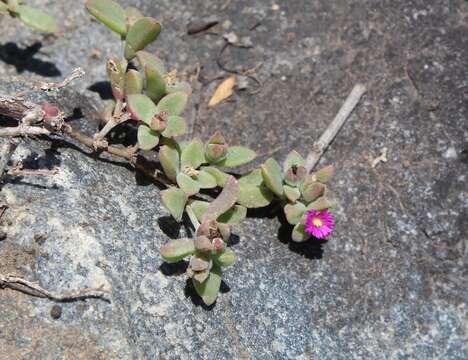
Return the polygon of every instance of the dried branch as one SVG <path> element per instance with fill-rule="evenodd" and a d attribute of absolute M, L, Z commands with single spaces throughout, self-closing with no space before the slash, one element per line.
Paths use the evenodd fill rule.
<path fill-rule="evenodd" d="M 366 91 L 364 84 L 356 84 L 346 100 L 333 120 L 325 131 L 321 136 L 318 141 L 314 143 L 312 151 L 308 154 L 306 162 L 306 167 L 309 173 L 314 168 L 329 145 L 333 140 L 360 100 Z"/>
<path fill-rule="evenodd" d="M 11 275 L 7 275 L 5 276 L 0 274 L 0 288 L 7 288 L 25 293 L 25 294 L 41 298 L 45 298 L 57 302 L 67 302 L 87 299 L 90 298 L 98 298 L 106 301 L 110 301 L 108 297 L 109 291 L 103 290 L 104 286 L 100 286 L 99 288 L 85 288 L 64 293 L 56 293 L 48 291 L 36 284 L 19 277 Z"/>
<path fill-rule="evenodd" d="M 70 75 L 66 77 L 63 81 L 59 83 L 55 83 L 39 82 L 38 86 L 36 87 L 40 90 L 45 91 L 49 91 L 58 90 L 65 87 L 74 80 L 79 78 L 85 75 L 85 73 L 83 69 L 79 67 L 79 68 L 74 69 Z"/>
<path fill-rule="evenodd" d="M 36 126 L 28 126 L 21 124 L 15 127 L 8 127 L 0 129 L 0 137 L 17 137 L 30 136 L 49 135 L 50 131 L 42 127 Z"/>

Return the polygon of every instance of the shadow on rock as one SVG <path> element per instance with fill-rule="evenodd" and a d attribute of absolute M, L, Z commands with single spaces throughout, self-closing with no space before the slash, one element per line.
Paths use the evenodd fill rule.
<path fill-rule="evenodd" d="M 100 81 L 93 84 L 89 87 L 86 89 L 98 94 L 102 100 L 113 100 L 114 98 L 112 93 L 112 89 L 109 81 Z"/>
<path fill-rule="evenodd" d="M 161 216 L 163 217 L 159 217 L 157 221 L 160 228 L 163 232 L 165 234 L 171 239 L 175 239 L 179 237 L 181 226 L 172 216 Z"/>
<path fill-rule="evenodd" d="M 290 250 L 307 258 L 317 260 L 322 259 L 323 255 L 323 245 L 328 241 L 312 238 L 307 241 L 299 243 L 292 240 L 292 231 L 293 227 L 287 221 L 282 211 L 278 216 L 278 220 L 281 225 L 278 231 L 278 238 L 282 243 L 287 244 Z"/>
<path fill-rule="evenodd" d="M 186 271 L 188 266 L 188 262 L 186 261 L 181 261 L 174 263 L 170 263 L 164 262 L 164 263 L 160 265 L 159 270 L 166 276 L 173 276 L 178 275 L 185 274 Z"/>
<path fill-rule="evenodd" d="M 27 71 L 46 77 L 57 77 L 62 75 L 58 68 L 53 63 L 34 58 L 34 57 L 42 47 L 42 43 L 37 42 L 25 48 L 19 48 L 16 43 L 8 42 L 8 43 L 0 45 L 0 60 L 10 65 L 15 66 L 17 72 L 21 74 L 25 71 Z"/>

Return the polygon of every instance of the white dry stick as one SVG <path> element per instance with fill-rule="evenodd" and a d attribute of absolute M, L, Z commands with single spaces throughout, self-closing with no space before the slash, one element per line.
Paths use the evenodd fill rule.
<path fill-rule="evenodd" d="M 63 81 L 59 83 L 55 83 L 39 82 L 38 87 L 38 89 L 44 91 L 48 91 L 57 90 L 65 87 L 74 80 L 79 78 L 85 75 L 85 73 L 83 69 L 79 67 L 79 68 L 74 69 L 70 75 L 66 77 Z"/>
<path fill-rule="evenodd" d="M 31 126 L 25 126 L 21 124 L 16 127 L 8 127 L 0 129 L 0 137 L 11 137 L 30 136 L 49 135 L 50 133 L 51 132 L 46 129 L 41 127 Z"/>
<path fill-rule="evenodd" d="M 308 172 L 312 171 L 329 145 L 333 140 L 360 100 L 366 91 L 364 84 L 356 84 L 335 117 L 323 134 L 321 136 L 318 141 L 314 143 L 312 151 L 308 154 L 306 162 L 306 168 Z"/>
<path fill-rule="evenodd" d="M 54 293 L 46 290 L 36 284 L 19 277 L 12 275 L 6 275 L 4 276 L 0 274 L 0 288 L 8 288 L 25 293 L 29 295 L 52 300 L 58 302 L 66 302 L 79 300 L 83 300 L 89 298 L 99 298 L 108 301 L 109 291 L 104 290 L 103 286 L 96 288 L 86 288 L 64 293 Z"/>

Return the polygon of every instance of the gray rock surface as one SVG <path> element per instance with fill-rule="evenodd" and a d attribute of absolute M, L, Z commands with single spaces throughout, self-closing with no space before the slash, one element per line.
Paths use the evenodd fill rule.
<path fill-rule="evenodd" d="M 174 1 L 121 1 L 135 5 L 163 21 L 165 30 L 153 50 L 188 77 L 197 63 L 203 66 L 193 99 L 194 111 L 188 114 L 197 135 L 205 139 L 216 129 L 222 129 L 233 143 L 247 144 L 260 153 L 259 163 L 271 155 L 281 161 L 292 147 L 305 153 L 329 123 L 356 81 L 367 83 L 370 90 L 320 163 L 334 163 L 339 170 L 332 187 L 340 203 L 335 234 L 326 244 L 291 245 L 286 228 L 270 211 L 256 212 L 237 230 L 239 263 L 225 273 L 225 291 L 211 310 L 200 306 L 182 275 L 165 276 L 181 269 L 164 266 L 157 250 L 174 228 L 158 201 L 159 189 L 113 160 L 100 161 L 68 143 L 58 142 L 24 142 L 17 155 L 32 167 L 58 166 L 61 174 L 53 178 L 25 178 L 7 183 L 0 192 L 10 207 L 1 220 L 8 237 L 0 243 L 0 273 L 15 272 L 52 290 L 63 290 L 104 284 L 113 290 L 111 304 L 96 300 L 63 304 L 60 320 L 51 318 L 51 302 L 0 289 L 0 359 L 188 359 L 254 358 L 263 359 L 468 359 L 467 299 L 468 207 L 467 187 L 468 151 L 467 91 L 468 45 L 467 30 L 468 2 L 460 0 L 336 1 L 319 0 L 278 2 L 279 10 L 273 10 L 274 2 Z M 69 1 L 30 1 L 50 10 L 65 31 L 60 38 L 42 37 L 3 18 L 0 39 L 0 74 L 43 75 L 59 79 L 78 66 L 84 66 L 89 76 L 54 99 L 70 114 L 78 107 L 85 116 L 72 121 L 89 132 L 95 127 L 96 93 L 87 89 L 104 88 L 104 59 L 119 52 L 116 37 L 88 18 L 81 6 L 72 7 Z M 223 45 L 222 34 L 230 32 L 251 40 L 253 49 L 228 48 L 221 56 L 227 67 L 240 70 L 262 65 L 254 74 L 262 87 L 250 80 L 248 89 L 210 111 L 205 106 L 218 82 L 209 80 L 225 74 L 215 62 Z M 217 16 L 224 25 L 211 29 L 219 34 L 186 35 L 186 24 L 206 16 Z M 388 162 L 371 169 L 368 158 L 378 156 L 383 147 L 388 148 Z M 0 83 L 0 92 L 16 92 L 18 84 Z M 39 41 L 43 48 L 33 53 Z"/>

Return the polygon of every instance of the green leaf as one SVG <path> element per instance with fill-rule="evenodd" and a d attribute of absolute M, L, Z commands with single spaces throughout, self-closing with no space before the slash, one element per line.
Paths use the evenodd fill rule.
<path fill-rule="evenodd" d="M 239 195 L 239 186 L 237 180 L 232 176 L 230 176 L 227 181 L 223 189 L 216 199 L 212 202 L 204 215 L 202 222 L 208 222 L 216 219 L 228 210 L 235 204 L 237 199 Z"/>
<path fill-rule="evenodd" d="M 200 187 L 197 181 L 196 181 L 189 176 L 184 173 L 180 172 L 179 174 L 178 172 L 176 179 L 179 186 L 188 196 L 192 196 L 200 191 Z"/>
<path fill-rule="evenodd" d="M 264 207 L 269 205 L 273 199 L 273 193 L 269 189 L 262 185 L 258 186 L 259 185 L 241 184 L 239 196 L 236 202 L 248 208 L 257 208 Z"/>
<path fill-rule="evenodd" d="M 227 267 L 232 265 L 236 262 L 237 258 L 236 254 L 231 249 L 227 248 L 225 251 L 220 254 L 217 254 L 213 256 L 213 261 L 219 266 L 223 267 Z"/>
<path fill-rule="evenodd" d="M 143 79 L 139 72 L 135 70 L 131 69 L 126 73 L 125 78 L 125 93 L 126 95 L 137 94 L 141 94 L 141 93 L 143 89 Z"/>
<path fill-rule="evenodd" d="M 229 147 L 225 158 L 215 164 L 220 167 L 229 167 L 227 168 L 237 167 L 246 164 L 255 159 L 256 155 L 254 151 L 242 146 L 233 146 Z"/>
<path fill-rule="evenodd" d="M 281 198 L 283 197 L 283 180 L 280 167 L 276 160 L 269 158 L 261 167 L 262 175 L 265 183 L 270 190 L 276 195 Z"/>
<path fill-rule="evenodd" d="M 144 125 L 140 125 L 138 128 L 137 136 L 139 148 L 143 150 L 150 150 L 157 146 L 159 142 L 159 134 L 148 127 Z"/>
<path fill-rule="evenodd" d="M 293 166 L 304 166 L 305 164 L 305 160 L 297 151 L 293 150 L 287 155 L 287 157 L 283 165 L 283 172 L 285 173 Z"/>
<path fill-rule="evenodd" d="M 299 223 L 295 225 L 292 232 L 292 240 L 296 242 L 303 242 L 309 239 L 311 236 L 305 232 L 305 225 L 301 223 Z"/>
<path fill-rule="evenodd" d="M 58 31 L 57 25 L 53 17 L 41 11 L 26 5 L 20 5 L 18 8 L 18 15 L 21 21 L 28 26 L 38 31 L 46 33 L 54 33 Z"/>
<path fill-rule="evenodd" d="M 207 172 L 212 175 L 215 179 L 218 187 L 224 187 L 225 184 L 229 176 L 229 175 L 214 167 L 202 167 L 201 169 Z"/>
<path fill-rule="evenodd" d="M 256 169 L 252 171 L 251 171 L 247 174 L 241 177 L 238 181 L 240 185 L 253 185 L 260 186 L 264 182 L 261 170 L 260 169 Z"/>
<path fill-rule="evenodd" d="M 315 176 L 318 181 L 322 183 L 326 183 L 334 176 L 335 172 L 335 167 L 332 165 L 330 165 L 323 168 L 315 173 Z"/>
<path fill-rule="evenodd" d="M 179 115 L 183 113 L 187 104 L 188 100 L 188 94 L 180 92 L 176 92 L 167 95 L 160 100 L 158 104 L 158 112 L 165 111 L 170 115 Z"/>
<path fill-rule="evenodd" d="M 336 207 L 336 203 L 333 201 L 327 199 L 323 196 L 307 205 L 307 210 L 311 210 L 313 209 L 319 211 Z"/>
<path fill-rule="evenodd" d="M 144 72 L 144 69 L 148 66 L 149 66 L 157 71 L 161 76 L 165 76 L 166 72 L 164 64 L 161 60 L 152 54 L 146 51 L 138 51 L 136 55 L 140 65 L 140 69 Z"/>
<path fill-rule="evenodd" d="M 146 65 L 144 69 L 145 69 L 146 79 L 146 93 L 152 100 L 156 102 L 160 100 L 166 93 L 166 88 L 165 81 L 162 75 L 158 72 L 156 68 L 155 68 L 150 65 Z"/>
<path fill-rule="evenodd" d="M 213 266 L 210 272 L 208 279 L 201 283 L 194 279 L 192 279 L 194 287 L 196 291 L 206 305 L 212 305 L 216 300 L 220 289 L 221 283 L 221 269 L 217 266 Z"/>
<path fill-rule="evenodd" d="M 181 92 L 185 93 L 189 96 L 191 95 L 192 91 L 191 85 L 187 82 L 183 81 L 177 81 L 173 84 L 166 84 L 166 89 L 167 93 Z"/>
<path fill-rule="evenodd" d="M 145 95 L 141 94 L 132 94 L 127 97 L 127 102 L 128 106 L 132 119 L 142 121 L 149 125 L 150 125 L 153 117 L 158 113 L 157 109 L 155 105 L 151 99 Z"/>
<path fill-rule="evenodd" d="M 126 38 L 125 49 L 124 53 L 127 60 L 131 60 L 135 57 L 137 52 L 144 49 L 148 45 L 155 40 L 156 40 L 161 30 L 161 26 L 159 22 L 152 18 L 148 17 L 144 17 L 136 21 L 133 25 L 128 31 Z"/>
<path fill-rule="evenodd" d="M 123 36 L 125 36 L 127 32 L 126 16 L 124 11 L 122 7 L 117 3 L 111 0 L 86 0 L 86 6 L 87 10 L 97 19 L 112 30 L 118 33 Z"/>
<path fill-rule="evenodd" d="M 173 187 L 162 191 L 161 194 L 162 202 L 165 207 L 169 211 L 176 221 L 181 221 L 186 202 L 187 202 L 187 196 L 185 192 L 180 189 Z"/>
<path fill-rule="evenodd" d="M 308 203 L 316 199 L 324 194 L 325 190 L 325 185 L 322 184 L 317 182 L 312 182 L 314 183 L 305 183 L 302 187 L 302 193 L 304 200 Z"/>
<path fill-rule="evenodd" d="M 209 203 L 205 201 L 193 200 L 195 201 L 191 201 L 189 206 L 190 206 L 198 220 L 199 221 L 201 222 L 204 214 L 208 208 L 209 204 Z"/>
<path fill-rule="evenodd" d="M 168 137 L 172 137 L 184 135 L 186 131 L 186 123 L 184 119 L 182 117 L 174 115 L 170 115 L 167 119 L 166 124 L 166 128 L 162 133 L 163 136 Z"/>
<path fill-rule="evenodd" d="M 112 91 L 114 98 L 119 100 L 123 100 L 125 96 L 125 89 L 126 71 L 128 64 L 126 60 L 120 60 L 116 58 L 108 60 L 106 67 L 108 76 L 110 80 L 111 84 Z"/>
<path fill-rule="evenodd" d="M 245 219 L 247 212 L 247 208 L 243 206 L 237 205 L 236 205 L 230 209 L 226 212 L 219 216 L 217 220 L 222 223 L 225 223 L 233 225 L 239 224 L 241 222 Z"/>
<path fill-rule="evenodd" d="M 160 252 L 163 259 L 169 263 L 173 263 L 178 262 L 182 260 L 186 257 L 195 253 L 196 248 L 193 239 L 178 239 L 176 240 L 172 240 L 161 248 Z"/>
<path fill-rule="evenodd" d="M 195 179 L 198 183 L 201 189 L 211 189 L 216 187 L 217 185 L 216 179 L 209 173 L 205 171 L 201 170 L 198 174 L 194 176 L 194 181 Z"/>
<path fill-rule="evenodd" d="M 181 170 L 188 166 L 194 168 L 192 169 L 197 169 L 205 162 L 204 151 L 203 145 L 200 140 L 194 139 L 182 150 L 181 159 Z"/>
<path fill-rule="evenodd" d="M 179 171 L 180 157 L 179 153 L 175 147 L 170 145 L 164 145 L 160 147 L 159 154 L 159 159 L 165 174 L 168 178 L 175 182 L 176 181 L 176 177 Z"/>
<path fill-rule="evenodd" d="M 8 7 L 10 11 L 14 13 L 18 13 L 19 9 L 19 0 L 7 0 Z"/>
<path fill-rule="evenodd" d="M 284 208 L 284 212 L 287 220 L 291 225 L 295 225 L 298 224 L 306 210 L 306 206 L 299 202 L 295 204 L 286 204 Z"/>
<path fill-rule="evenodd" d="M 286 197 L 289 201 L 294 203 L 295 202 L 300 198 L 301 194 L 298 188 L 286 185 L 283 186 L 284 193 Z"/>

